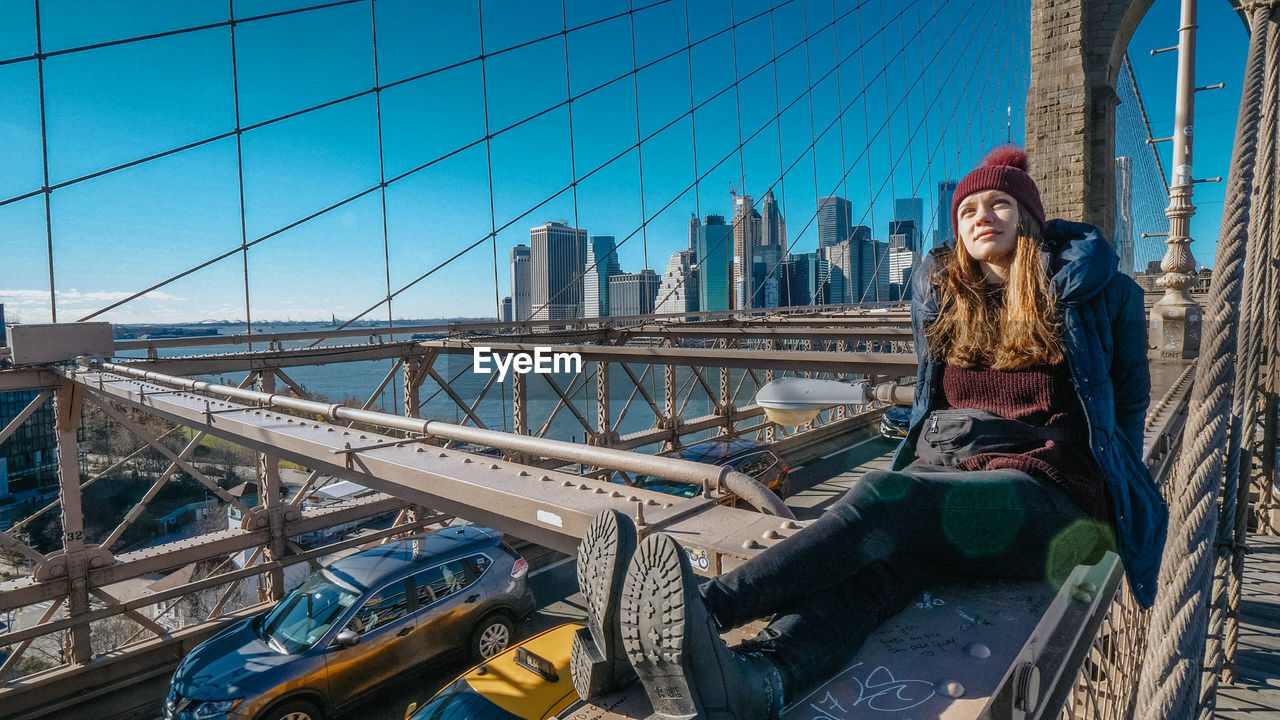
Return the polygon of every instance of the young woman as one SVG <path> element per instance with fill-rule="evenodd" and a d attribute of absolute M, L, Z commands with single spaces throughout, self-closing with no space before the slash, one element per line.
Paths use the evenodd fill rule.
<path fill-rule="evenodd" d="M 958 241 L 929 253 L 915 279 L 912 320 L 919 365 L 910 429 L 889 471 L 870 473 L 811 525 L 731 572 L 701 584 L 676 541 L 659 533 L 636 546 L 634 529 L 626 515 L 606 511 L 592 524 L 579 550 L 579 581 L 588 605 L 588 627 L 574 640 L 574 679 L 581 695 L 590 696 L 640 676 L 659 718 L 775 718 L 787 700 L 845 666 L 870 633 L 925 588 L 950 576 L 1041 579 L 1059 586 L 1073 567 L 1119 549 L 1134 597 L 1146 607 L 1153 602 L 1168 510 L 1141 462 L 1143 421 L 1149 398 L 1145 313 L 1140 288 L 1116 269 L 1116 255 L 1094 227 L 1057 220 L 1046 224 L 1041 199 L 1021 149 L 1000 147 L 958 185 L 952 205 Z M 730 650 L 718 633 L 768 615 L 773 620 L 759 636 Z"/>

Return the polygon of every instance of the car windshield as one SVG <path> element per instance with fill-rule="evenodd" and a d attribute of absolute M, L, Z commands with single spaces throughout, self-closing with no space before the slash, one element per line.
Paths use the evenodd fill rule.
<path fill-rule="evenodd" d="M 411 716 L 410 720 L 521 720 L 519 717 L 499 707 L 474 691 L 463 677 L 443 690 L 425 706 Z"/>
<path fill-rule="evenodd" d="M 261 636 L 277 651 L 288 654 L 298 653 L 311 647 L 324 635 L 341 613 L 357 601 L 358 594 L 337 585 L 326 579 L 323 573 L 318 572 L 311 575 L 303 584 L 288 595 L 272 610 L 265 616 L 261 625 Z"/>
<path fill-rule="evenodd" d="M 778 462 L 777 457 L 770 452 L 765 451 L 748 455 L 732 461 L 731 466 L 736 470 L 758 480 Z"/>
<path fill-rule="evenodd" d="M 637 475 L 633 486 L 656 491 L 675 496 L 688 498 L 700 494 L 701 486 L 693 484 L 680 482 L 664 478 L 645 475 Z"/>
<path fill-rule="evenodd" d="M 911 408 L 907 406 L 892 406 L 884 412 L 884 416 L 895 422 L 905 423 L 909 421 L 911 412 Z"/>

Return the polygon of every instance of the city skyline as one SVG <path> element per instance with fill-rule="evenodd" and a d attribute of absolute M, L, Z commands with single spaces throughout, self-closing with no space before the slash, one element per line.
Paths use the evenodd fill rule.
<path fill-rule="evenodd" d="M 514 288 L 531 267 L 544 268 L 549 277 L 582 277 L 581 286 L 534 278 L 558 289 L 546 303 L 568 306 L 578 302 L 581 318 L 616 317 L 655 312 L 694 312 L 703 307 L 720 307 L 712 298 L 720 286 L 728 290 L 727 309 L 768 308 L 799 304 L 839 304 L 909 298 L 910 273 L 927 249 L 916 225 L 923 212 L 922 198 L 894 198 L 895 215 L 911 216 L 889 221 L 885 242 L 876 238 L 872 229 L 863 225 L 848 227 L 839 217 L 851 215 L 851 201 L 835 195 L 818 198 L 819 245 L 811 252 L 784 252 L 786 221 L 770 191 L 765 193 L 757 212 L 754 197 L 734 190 L 734 219 L 725 227 L 723 215 L 708 215 L 705 223 L 695 215 L 689 219 L 689 248 L 672 252 L 662 276 L 647 267 L 634 274 L 623 270 L 617 258 L 614 235 L 588 235 L 587 228 L 569 228 L 564 221 L 550 221 L 530 229 L 531 252 L 524 244 L 512 249 L 510 270 Z M 562 253 L 553 259 L 547 256 L 545 236 L 550 231 L 586 236 L 585 255 L 580 263 L 572 253 Z M 504 321 L 569 318 L 565 310 L 539 314 L 539 306 L 517 311 L 512 296 L 504 296 L 498 317 Z M 699 259 L 699 246 L 711 257 L 705 269 Z M 723 247 L 732 237 L 733 249 L 726 262 Z M 615 301 L 621 291 L 628 293 L 621 307 Z M 802 284 L 808 287 L 793 293 L 792 284 Z M 955 185 L 955 181 L 942 181 L 938 186 Z M 707 226 L 724 229 L 708 234 Z M 831 267 L 838 270 L 832 285 Z"/>

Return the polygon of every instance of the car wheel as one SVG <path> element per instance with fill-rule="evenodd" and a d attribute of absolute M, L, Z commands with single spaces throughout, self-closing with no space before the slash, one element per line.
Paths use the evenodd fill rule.
<path fill-rule="evenodd" d="M 304 700 L 293 700 L 284 703 L 272 709 L 259 718 L 259 720 L 323 720 L 323 715 L 319 708 L 312 702 Z"/>
<path fill-rule="evenodd" d="M 505 613 L 494 613 L 484 618 L 475 628 L 472 634 L 469 651 L 472 659 L 477 662 L 489 659 L 507 649 L 511 645 L 515 635 L 514 624 L 510 616 Z"/>

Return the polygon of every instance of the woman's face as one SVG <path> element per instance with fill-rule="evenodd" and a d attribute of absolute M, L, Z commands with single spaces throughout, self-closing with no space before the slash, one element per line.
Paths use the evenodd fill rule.
<path fill-rule="evenodd" d="M 994 273 L 1002 278 L 1012 263 L 1017 245 L 1019 212 L 1016 200 L 1007 193 L 997 190 L 986 190 L 969 195 L 962 200 L 957 211 L 957 225 L 960 238 L 967 253 L 981 264 L 988 275 Z"/>

